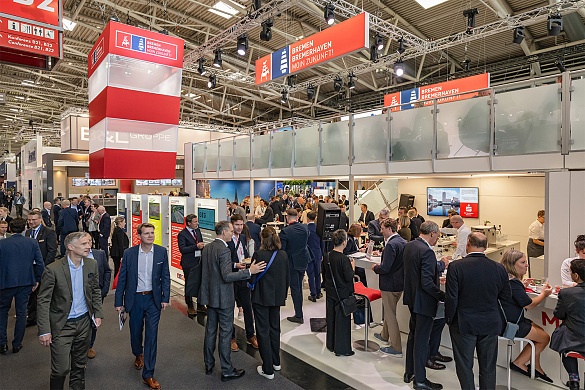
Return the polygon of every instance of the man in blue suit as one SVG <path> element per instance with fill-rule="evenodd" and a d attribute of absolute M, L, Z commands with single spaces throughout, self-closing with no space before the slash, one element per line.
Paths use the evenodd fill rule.
<path fill-rule="evenodd" d="M 177 239 L 177 243 L 181 256 L 181 260 L 180 265 L 182 269 L 185 280 L 185 286 L 186 288 L 190 275 L 190 270 L 198 265 L 201 260 L 201 252 L 204 246 L 205 246 L 199 226 L 197 214 L 190 214 L 185 217 L 186 226 L 182 231 L 178 233 Z M 193 298 L 185 293 L 185 301 L 187 305 L 189 315 L 196 315 L 198 312 L 205 313 L 206 309 L 203 305 L 197 304 L 197 309 L 194 308 L 193 302 Z"/>
<path fill-rule="evenodd" d="M 98 206 L 98 214 L 100 214 L 99 223 L 98 221 L 99 239 L 100 249 L 104 250 L 106 258 L 108 258 L 108 241 L 110 236 L 111 230 L 111 217 L 106 211 L 104 206 Z"/>
<path fill-rule="evenodd" d="M 26 324 L 28 296 L 38 287 L 44 268 L 43 257 L 36 239 L 22 236 L 26 226 L 26 221 L 21 218 L 16 218 L 11 221 L 10 226 L 12 233 L 10 237 L 0 240 L 0 353 L 4 354 L 8 351 L 7 340 L 7 324 L 8 312 L 12 305 L 12 300 L 15 299 L 16 320 L 12 345 L 14 353 L 20 352 Z M 36 263 L 36 267 L 32 266 Z"/>
<path fill-rule="evenodd" d="M 136 358 L 134 364 L 136 370 L 143 369 L 142 376 L 144 382 L 152 389 L 161 389 L 160 385 L 153 377 L 156 360 L 158 326 L 161 313 L 169 304 L 170 290 L 170 276 L 167 250 L 161 246 L 154 244 L 155 226 L 149 223 L 143 223 L 137 227 L 137 235 L 142 243 L 125 250 L 119 274 L 115 298 L 115 308 L 120 313 L 124 311 L 130 314 L 129 326 L 130 330 L 132 351 Z M 142 336 L 145 327 L 144 348 L 142 342 Z"/>
<path fill-rule="evenodd" d="M 260 232 L 261 234 L 261 227 L 253 221 L 255 221 L 255 214 L 251 213 L 247 215 L 247 220 L 246 224 L 248 228 L 250 235 L 254 241 L 254 251 L 258 251 L 260 249 L 261 241 Z"/>
<path fill-rule="evenodd" d="M 89 253 L 87 257 L 92 258 L 96 260 L 98 265 L 99 281 L 99 287 L 100 287 L 102 303 L 104 299 L 108 294 L 111 278 L 111 273 L 112 273 L 106 254 L 104 250 L 94 249 L 90 249 Z M 93 359 L 96 355 L 95 351 L 93 348 L 97 333 L 97 327 L 92 323 L 92 333 L 89 348 L 88 354 L 88 358 Z"/>
<path fill-rule="evenodd" d="M 307 270 L 308 282 L 309 280 L 310 295 L 308 299 L 313 302 L 322 297 L 321 288 L 321 263 L 324 250 L 325 252 L 325 247 L 324 243 L 317 234 L 315 220 L 317 215 L 315 211 L 310 211 L 307 215 L 308 222 L 307 226 L 309 230 L 309 234 L 308 245 L 312 254 L 311 260 L 308 264 Z"/>
<path fill-rule="evenodd" d="M 65 199 L 62 203 L 63 209 L 59 213 L 59 219 L 57 225 L 58 229 L 60 233 L 60 253 L 61 257 L 65 256 L 66 249 L 64 243 L 65 238 L 69 233 L 78 231 L 79 219 L 79 215 L 76 209 L 71 207 L 71 202 Z"/>
<path fill-rule="evenodd" d="M 279 234 L 283 250 L 287 253 L 289 261 L 290 283 L 290 289 L 295 311 L 295 315 L 287 318 L 289 321 L 301 324 L 304 322 L 302 308 L 303 297 L 302 296 L 302 288 L 303 278 L 309 262 L 311 258 L 310 250 L 308 246 L 309 232 L 307 225 L 298 222 L 298 212 L 294 209 L 288 209 L 287 214 L 288 225 Z"/>

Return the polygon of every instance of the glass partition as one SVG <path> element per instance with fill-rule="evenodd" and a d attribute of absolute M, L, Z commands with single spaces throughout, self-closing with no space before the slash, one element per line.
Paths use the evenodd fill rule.
<path fill-rule="evenodd" d="M 388 128 L 387 115 L 378 115 L 361 118 L 354 120 L 354 156 L 355 156 L 354 163 L 385 162 L 387 157 L 387 142 Z"/>
<path fill-rule="evenodd" d="M 290 168 L 292 159 L 292 148 L 293 150 L 292 138 L 293 132 L 290 130 L 272 134 L 273 137 L 272 142 L 272 168 Z"/>
<path fill-rule="evenodd" d="M 585 150 L 585 110 L 583 109 L 585 106 L 585 79 L 581 79 L 577 80 L 573 80 L 572 84 L 574 88 L 571 97 L 571 112 L 570 116 L 571 124 L 571 139 L 573 139 L 573 143 L 571 146 L 571 150 L 575 151 L 580 150 Z"/>
<path fill-rule="evenodd" d="M 322 158 L 322 165 L 348 165 L 349 145 L 349 126 L 347 121 L 337 122 L 322 125 L 322 142 L 321 146 Z"/>
<path fill-rule="evenodd" d="M 433 147 L 433 123 L 432 106 L 418 108 L 392 112 L 391 133 L 391 161 L 402 161 L 425 160 L 431 159 Z"/>
<path fill-rule="evenodd" d="M 207 172 L 216 172 L 217 170 L 218 158 L 218 141 L 215 141 L 207 143 L 206 159 L 207 167 Z"/>
<path fill-rule="evenodd" d="M 314 126 L 296 130 L 295 141 L 295 148 L 294 167 L 316 167 L 318 163 L 319 133 L 319 126 Z"/>
<path fill-rule="evenodd" d="M 253 136 L 253 169 L 267 169 L 269 164 L 270 150 L 270 135 L 269 134 L 265 135 L 261 135 Z"/>
<path fill-rule="evenodd" d="M 205 143 L 199 143 L 193 145 L 193 172 L 200 173 L 202 173 L 204 168 L 205 158 Z"/>
<path fill-rule="evenodd" d="M 497 155 L 516 155 L 560 151 L 559 143 L 561 126 L 560 113 L 560 95 L 558 91 L 562 84 L 552 84 L 538 87 L 496 94 L 497 103 L 495 107 L 496 115 L 495 119 L 496 125 L 495 142 Z"/>
<path fill-rule="evenodd" d="M 235 170 L 250 170 L 250 137 L 241 137 L 235 139 Z"/>
<path fill-rule="evenodd" d="M 480 97 L 441 104 L 439 110 L 437 117 L 437 158 L 472 157 L 489 155 L 490 139 L 490 114 L 489 97 Z"/>
<path fill-rule="evenodd" d="M 228 138 L 230 139 L 220 141 L 220 171 L 231 171 L 233 164 L 233 138 Z"/>

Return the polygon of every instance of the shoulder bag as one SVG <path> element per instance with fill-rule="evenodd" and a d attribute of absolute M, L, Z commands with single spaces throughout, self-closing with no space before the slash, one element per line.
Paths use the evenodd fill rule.
<path fill-rule="evenodd" d="M 256 284 L 266 272 L 269 268 L 273 262 L 274 259 L 278 251 L 276 250 L 275 250 L 268 264 L 265 268 L 256 279 L 253 283 L 247 283 L 247 286 L 251 289 L 249 290 L 254 290 Z"/>
<path fill-rule="evenodd" d="M 335 278 L 332 271 L 331 264 L 329 258 L 329 253 L 327 253 L 327 265 L 330 271 L 334 287 L 343 313 L 346 317 L 350 315 L 357 310 L 357 300 L 354 294 L 350 295 L 348 298 L 342 299 L 340 298 L 339 293 L 336 286 Z"/>
<path fill-rule="evenodd" d="M 520 315 L 515 323 L 509 322 L 508 321 L 505 312 L 502 307 L 499 299 L 498 298 L 498 303 L 503 314 L 504 318 L 506 322 L 506 327 L 501 337 L 505 338 L 509 340 L 514 340 L 515 337 L 519 328 L 518 324 L 520 319 L 521 319 L 522 315 L 524 309 L 522 307 L 520 314 Z"/>

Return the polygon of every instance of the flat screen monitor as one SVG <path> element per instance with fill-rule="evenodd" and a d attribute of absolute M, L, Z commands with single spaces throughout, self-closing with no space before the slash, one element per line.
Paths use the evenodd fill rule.
<path fill-rule="evenodd" d="M 136 180 L 136 185 L 141 186 L 148 186 L 148 180 Z"/>
<path fill-rule="evenodd" d="M 125 200 L 123 199 L 118 199 L 118 214 L 125 214 Z"/>
<path fill-rule="evenodd" d="M 171 179 L 161 179 L 160 181 L 160 185 L 163 186 L 170 186 L 171 184 Z"/>
<path fill-rule="evenodd" d="M 184 180 L 180 179 L 172 179 L 172 185 L 175 186 L 182 186 L 182 181 Z"/>
<path fill-rule="evenodd" d="M 102 179 L 87 179 L 88 185 L 91 186 L 102 186 Z"/>
<path fill-rule="evenodd" d="M 182 205 L 171 205 L 171 222 L 174 223 L 183 225 L 185 223 L 184 218 L 184 206 Z"/>
<path fill-rule="evenodd" d="M 116 180 L 114 179 L 102 179 L 102 185 L 105 186 L 115 186 L 116 184 Z"/>
<path fill-rule="evenodd" d="M 87 186 L 88 184 L 88 179 L 84 178 L 73 178 L 72 181 L 72 185 L 75 186 Z"/>
<path fill-rule="evenodd" d="M 149 218 L 152 219 L 160 220 L 160 204 L 158 203 L 153 202 L 149 202 Z"/>
<path fill-rule="evenodd" d="M 140 216 L 141 214 L 140 201 L 133 201 L 135 200 L 131 201 L 132 211 L 132 215 L 136 216 Z"/>
<path fill-rule="evenodd" d="M 448 216 L 448 210 L 453 209 L 459 213 L 464 218 L 479 218 L 479 199 L 477 187 L 463 187 L 459 188 L 451 187 L 427 187 L 427 214 L 437 216 Z"/>
<path fill-rule="evenodd" d="M 148 185 L 153 186 L 157 186 L 161 185 L 160 180 L 148 180 Z"/>
<path fill-rule="evenodd" d="M 215 210 L 207 208 L 198 208 L 198 219 L 200 228 L 215 231 Z"/>

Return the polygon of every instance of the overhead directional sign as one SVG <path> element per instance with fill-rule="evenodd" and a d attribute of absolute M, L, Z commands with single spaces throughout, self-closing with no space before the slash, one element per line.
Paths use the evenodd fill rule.
<path fill-rule="evenodd" d="M 256 86 L 264 83 L 311 67 L 352 53 L 369 47 L 369 16 L 365 12 L 313 35 L 298 41 L 282 49 L 256 60 L 255 65 Z"/>

